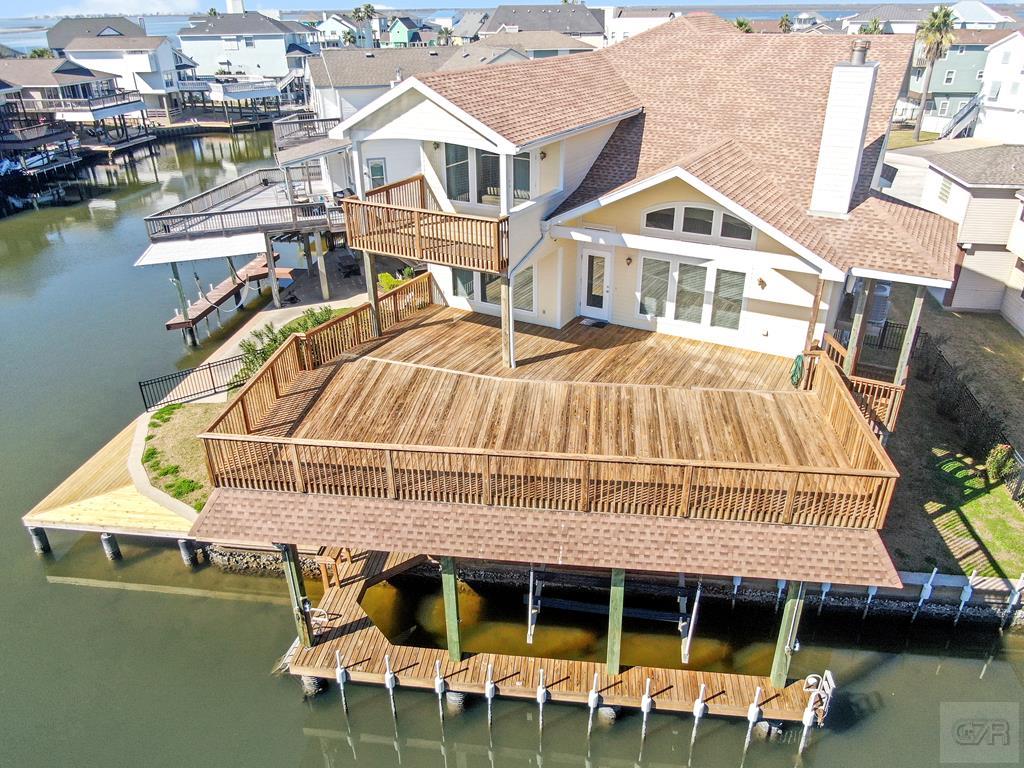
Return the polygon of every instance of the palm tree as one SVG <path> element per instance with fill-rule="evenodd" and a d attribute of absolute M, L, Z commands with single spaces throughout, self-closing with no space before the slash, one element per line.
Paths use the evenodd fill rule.
<path fill-rule="evenodd" d="M 346 46 L 356 44 L 357 38 L 354 32 L 350 29 L 346 29 L 343 34 L 342 38 L 343 42 Z"/>
<path fill-rule="evenodd" d="M 785 13 L 780 19 L 778 25 L 781 33 L 787 34 L 791 32 L 793 27 L 791 19 L 788 13 Z"/>
<path fill-rule="evenodd" d="M 34 59 L 47 58 L 52 58 L 55 56 L 50 48 L 33 48 L 28 55 L 28 58 Z"/>
<path fill-rule="evenodd" d="M 362 6 L 364 17 L 367 21 L 372 20 L 377 14 L 375 7 L 371 3 L 367 3 Z"/>
<path fill-rule="evenodd" d="M 446 45 L 450 44 L 450 41 L 453 34 L 453 30 L 447 27 L 443 27 L 438 30 L 438 40 L 441 45 Z"/>
<path fill-rule="evenodd" d="M 871 35 L 879 35 L 885 33 L 879 18 L 875 17 L 866 25 L 862 26 L 860 30 L 860 34 Z"/>
<path fill-rule="evenodd" d="M 210 7 L 207 12 L 207 16 L 215 17 L 219 15 L 219 14 L 218 10 L 214 7 Z"/>
<path fill-rule="evenodd" d="M 354 21 L 361 22 L 366 20 L 365 14 L 362 6 L 352 9 L 351 17 Z"/>
<path fill-rule="evenodd" d="M 750 21 L 741 17 L 734 20 L 734 26 L 739 30 L 744 33 L 752 33 L 753 31 Z"/>
<path fill-rule="evenodd" d="M 935 62 L 944 56 L 954 41 L 954 19 L 951 7 L 941 6 L 933 10 L 927 19 L 917 30 L 917 39 L 922 45 L 926 66 L 922 81 L 921 94 L 921 103 L 913 137 L 915 142 L 920 141 L 923 118 L 929 95 L 930 82 Z"/>

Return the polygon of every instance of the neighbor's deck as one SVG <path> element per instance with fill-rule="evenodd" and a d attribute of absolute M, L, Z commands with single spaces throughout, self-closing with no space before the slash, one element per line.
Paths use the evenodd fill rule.
<path fill-rule="evenodd" d="M 297 649 L 289 662 L 290 674 L 334 679 L 337 652 L 354 682 L 382 684 L 387 655 L 401 687 L 433 690 L 434 666 L 438 661 L 449 689 L 482 695 L 489 665 L 493 665 L 493 680 L 498 685 L 498 696 L 534 700 L 542 668 L 551 701 L 585 703 L 596 672 L 603 700 L 610 705 L 639 707 L 647 677 L 651 677 L 656 710 L 690 712 L 703 682 L 706 687 L 705 696 L 709 714 L 744 717 L 758 687 L 762 689 L 764 719 L 799 721 L 808 699 L 800 680 L 776 690 L 767 677 L 634 666 L 617 675 L 610 675 L 601 663 L 483 653 L 467 656 L 457 663 L 450 660 L 446 650 L 393 645 L 365 614 L 358 602 L 365 588 L 422 560 L 397 553 L 363 552 L 340 564 L 338 585 L 329 588 L 319 606 L 331 617 L 317 632 L 316 646 Z"/>

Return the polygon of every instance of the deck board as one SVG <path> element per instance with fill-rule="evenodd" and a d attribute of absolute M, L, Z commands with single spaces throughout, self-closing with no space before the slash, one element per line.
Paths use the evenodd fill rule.
<path fill-rule="evenodd" d="M 290 674 L 334 679 L 335 651 L 339 652 L 353 682 L 382 684 L 385 668 L 384 655 L 389 655 L 401 687 L 433 690 L 434 663 L 438 660 L 450 689 L 482 695 L 488 664 L 493 664 L 493 679 L 498 685 L 499 697 L 534 699 L 540 670 L 544 669 L 550 698 L 555 701 L 585 703 L 595 672 L 606 704 L 638 708 L 647 677 L 651 678 L 656 710 L 690 712 L 701 683 L 705 684 L 709 714 L 744 717 L 758 687 L 762 687 L 764 718 L 799 721 L 808 698 L 799 680 L 777 690 L 767 677 L 634 666 L 617 675 L 609 675 L 601 663 L 484 653 L 466 656 L 459 662 L 451 662 L 445 650 L 392 645 L 364 614 L 357 600 L 365 586 L 417 559 L 398 553 L 359 553 L 353 563 L 341 563 L 342 586 L 331 586 L 319 605 L 331 615 L 330 622 L 317 630 L 317 645 L 309 649 L 300 648 L 290 662 Z"/>

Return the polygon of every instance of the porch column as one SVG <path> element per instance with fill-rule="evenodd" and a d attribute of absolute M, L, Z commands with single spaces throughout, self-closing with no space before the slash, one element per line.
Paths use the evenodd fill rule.
<path fill-rule="evenodd" d="M 360 141 L 353 141 L 351 145 L 351 155 L 353 175 L 353 180 L 356 196 L 360 199 L 365 199 L 365 184 L 362 170 L 363 160 L 363 156 Z"/>
<path fill-rule="evenodd" d="M 607 638 L 607 650 L 606 661 L 608 674 L 615 675 L 619 674 L 620 670 L 622 623 L 624 604 L 624 569 L 612 569 L 609 603 L 609 620 Z"/>
<path fill-rule="evenodd" d="M 371 324 L 375 338 L 381 335 L 377 286 L 377 267 L 374 254 L 368 251 L 363 251 L 364 272 L 364 276 L 366 284 L 368 302 L 370 306 Z"/>
<path fill-rule="evenodd" d="M 286 195 L 289 205 L 295 205 L 293 183 L 291 177 L 291 167 L 286 165 L 283 169 L 284 173 L 284 179 Z"/>
<path fill-rule="evenodd" d="M 823 293 L 825 281 L 819 277 L 817 282 L 811 305 L 810 314 L 808 320 L 808 325 L 805 342 L 804 350 L 809 351 L 814 340 L 814 336 L 820 312 L 821 301 Z"/>
<path fill-rule="evenodd" d="M 502 273 L 499 278 L 501 325 L 501 348 L 503 364 L 508 367 L 513 367 L 512 357 L 511 340 L 512 325 L 509 280 L 507 273 Z"/>
<path fill-rule="evenodd" d="M 898 386 L 903 384 L 906 378 L 913 346 L 923 306 L 926 288 L 919 285 L 916 290 L 906 331 L 902 344 L 895 372 L 894 383 Z"/>
<path fill-rule="evenodd" d="M 280 295 L 273 249 L 269 234 L 264 234 L 265 244 L 266 259 L 268 271 L 268 278 L 271 288 L 273 303 L 276 308 L 281 308 L 281 304 Z"/>
<path fill-rule="evenodd" d="M 323 300 L 328 302 L 330 299 L 329 281 L 326 260 L 326 250 L 324 246 L 322 233 L 316 231 L 313 235 L 316 247 L 318 276 Z M 308 235 L 304 241 L 307 260 L 307 265 L 309 262 L 309 252 Z"/>
<path fill-rule="evenodd" d="M 804 582 L 794 582 L 790 581 L 787 587 L 786 600 L 774 655 L 771 673 L 771 682 L 774 687 L 779 688 L 784 687 L 787 680 L 799 624 L 804 604 L 805 586 Z"/>
<path fill-rule="evenodd" d="M 847 346 L 848 352 L 843 365 L 844 372 L 848 375 L 853 375 L 857 359 L 859 355 L 864 327 L 864 317 L 868 299 L 874 289 L 875 283 L 873 279 L 867 279 L 862 282 L 860 291 L 855 297 L 850 338 Z"/>
<path fill-rule="evenodd" d="M 457 662 L 461 659 L 461 643 L 459 623 L 459 614 L 456 571 L 454 557 L 440 557 L 442 586 L 448 651 L 450 659 Z"/>
<path fill-rule="evenodd" d="M 284 573 L 292 604 L 293 615 L 299 639 L 304 647 L 308 648 L 314 645 L 314 637 L 309 612 L 310 604 L 306 594 L 297 547 L 293 544 L 278 544 L 274 544 L 281 553 Z"/>

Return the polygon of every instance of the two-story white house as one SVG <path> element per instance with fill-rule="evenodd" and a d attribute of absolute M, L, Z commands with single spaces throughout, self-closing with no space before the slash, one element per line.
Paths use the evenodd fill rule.
<path fill-rule="evenodd" d="M 174 48 L 166 36 L 149 36 L 133 37 L 118 35 L 76 38 L 68 42 L 64 48 L 67 59 L 87 67 L 116 75 L 118 88 L 137 91 L 142 95 L 148 116 L 154 120 L 168 124 L 178 116 L 183 104 L 178 80 L 195 78 L 196 63 Z"/>
<path fill-rule="evenodd" d="M 315 36 L 315 31 L 298 23 L 280 20 L 253 11 L 192 18 L 189 26 L 178 31 L 182 52 L 197 64 L 197 73 L 202 76 L 224 75 L 228 74 L 267 78 L 278 82 L 300 78 L 303 71 L 305 58 L 315 53 L 317 46 L 310 38 Z"/>
<path fill-rule="evenodd" d="M 57 57 L 64 57 L 67 44 L 74 40 L 89 37 L 141 37 L 147 34 L 141 23 L 141 19 L 137 22 L 124 17 L 108 16 L 83 16 L 62 18 L 46 31 L 47 44 Z"/>
<path fill-rule="evenodd" d="M 1010 143 L 1024 142 L 1024 35 L 1018 30 L 1008 33 L 1006 37 L 986 48 L 988 54 L 982 78 L 981 96 L 978 115 L 973 134 L 975 137 Z"/>
<path fill-rule="evenodd" d="M 919 302 L 927 288 L 948 288 L 958 254 L 953 222 L 879 192 L 880 156 L 913 41 L 891 36 L 862 41 L 836 36 L 813 40 L 740 34 L 709 13 L 679 17 L 637 38 L 590 54 L 413 76 L 347 117 L 330 135 L 349 141 L 357 199 L 344 202 L 349 241 L 353 248 L 426 261 L 449 305 L 502 317 L 514 364 L 515 321 L 560 328 L 579 317 L 742 348 L 794 356 L 835 324 L 847 294 L 860 315 L 875 281 L 900 281 L 917 285 Z M 390 169 L 383 191 L 377 181 L 380 161 Z M 558 99 L 536 98 L 557 82 Z M 456 252 L 465 254 L 465 266 L 451 266 Z"/>
<path fill-rule="evenodd" d="M 346 14 L 324 12 L 322 21 L 316 25 L 317 34 L 315 42 L 322 47 L 329 47 L 336 48 L 350 45 L 354 47 L 365 48 L 375 48 L 375 40 L 371 23 L 367 21 L 359 21 Z"/>

